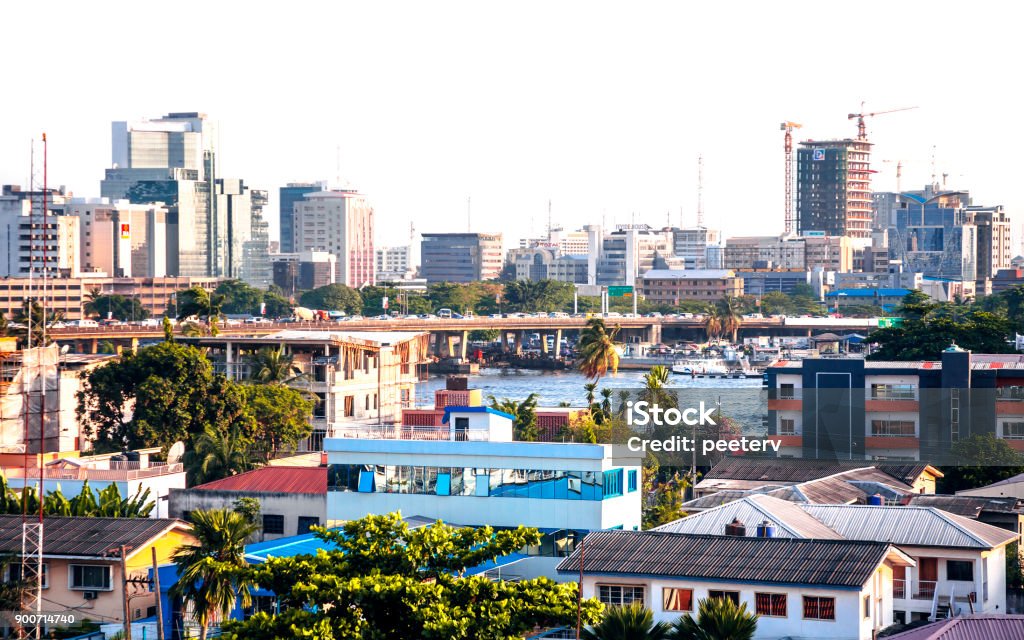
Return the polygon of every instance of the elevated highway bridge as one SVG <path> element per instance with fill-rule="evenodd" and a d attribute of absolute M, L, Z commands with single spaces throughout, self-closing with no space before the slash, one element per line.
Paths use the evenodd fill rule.
<path fill-rule="evenodd" d="M 575 334 L 586 326 L 587 317 L 538 317 L 478 317 L 461 319 L 419 318 L 382 320 L 367 319 L 332 322 L 278 322 L 219 325 L 219 333 L 223 336 L 262 336 L 285 330 L 341 331 L 426 331 L 430 333 L 437 355 L 464 355 L 471 331 L 496 330 L 505 336 L 504 344 L 508 345 L 510 336 L 512 348 L 521 347 L 527 334 L 552 335 L 556 351 L 564 334 Z M 866 334 L 878 328 L 880 319 L 828 318 L 764 318 L 760 319 L 744 319 L 738 333 L 738 338 L 758 336 L 810 336 L 826 332 Z M 679 341 L 703 341 L 706 337 L 703 318 L 629 317 L 605 317 L 607 325 L 620 327 L 619 340 L 629 343 L 673 343 Z M 78 353 L 97 353 L 101 342 L 111 342 L 117 349 L 134 348 L 141 342 L 163 339 L 164 333 L 162 327 L 126 326 L 74 327 L 50 329 L 48 334 L 60 345 L 69 345 Z M 182 337 L 180 326 L 175 326 L 175 336 Z"/>

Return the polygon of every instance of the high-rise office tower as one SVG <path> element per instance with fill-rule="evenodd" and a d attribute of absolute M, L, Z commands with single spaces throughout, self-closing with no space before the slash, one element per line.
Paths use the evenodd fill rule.
<path fill-rule="evenodd" d="M 196 112 L 169 113 L 160 119 L 131 122 L 112 122 L 112 166 L 105 171 L 105 177 L 101 184 L 101 195 L 113 201 L 123 199 L 140 204 L 160 202 L 167 207 L 167 268 L 169 275 L 192 276 L 224 276 L 226 253 L 226 230 L 216 214 L 213 196 L 216 166 L 216 127 L 204 114 Z"/>
<path fill-rule="evenodd" d="M 271 283 L 267 227 L 261 213 L 268 199 L 265 191 L 252 190 L 239 179 L 219 179 L 215 183 L 215 210 L 219 219 L 218 225 L 225 230 L 224 238 L 223 275 L 229 278 L 240 279 L 253 286 L 266 287 Z"/>
<path fill-rule="evenodd" d="M 978 280 L 994 277 L 999 270 L 1010 268 L 1012 257 L 1011 232 L 1011 220 L 1001 204 L 992 207 L 974 206 L 967 206 L 966 211 L 966 221 L 975 225 L 977 229 L 978 253 L 977 257 L 978 267 L 977 276 Z"/>
<path fill-rule="evenodd" d="M 421 276 L 430 283 L 441 282 L 451 282 L 462 283 L 494 279 L 500 277 L 504 261 L 502 234 L 480 233 L 423 233 L 421 245 Z"/>
<path fill-rule="evenodd" d="M 870 238 L 873 214 L 870 184 L 870 161 L 871 143 L 864 140 L 803 141 L 798 151 L 797 212 L 798 234 L 805 235 L 809 232 L 820 232 L 832 236 L 844 236 L 866 239 Z"/>
<path fill-rule="evenodd" d="M 375 265 L 373 211 L 364 196 L 353 190 L 311 191 L 294 205 L 295 236 L 293 240 L 296 252 L 309 251 L 325 251 L 336 255 L 336 282 L 352 287 L 375 283 Z"/>
<path fill-rule="evenodd" d="M 318 191 L 323 191 L 326 187 L 325 182 L 307 182 L 305 183 L 289 183 L 284 187 L 280 187 L 279 194 L 280 253 L 291 253 L 296 251 L 294 240 L 294 207 L 295 203 L 302 200 L 305 194 Z"/>

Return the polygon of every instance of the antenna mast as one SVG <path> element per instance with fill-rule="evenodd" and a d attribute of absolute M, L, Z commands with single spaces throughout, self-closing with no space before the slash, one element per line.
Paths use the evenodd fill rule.
<path fill-rule="evenodd" d="M 698 172 L 697 195 L 697 228 L 704 228 L 703 186 L 703 162 L 702 155 L 698 155 Z"/>

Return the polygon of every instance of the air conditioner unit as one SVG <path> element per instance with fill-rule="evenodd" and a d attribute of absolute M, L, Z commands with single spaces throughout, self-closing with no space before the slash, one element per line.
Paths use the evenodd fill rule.
<path fill-rule="evenodd" d="M 94 591 L 86 591 L 82 594 L 85 600 L 95 600 L 98 596 L 98 592 Z"/>

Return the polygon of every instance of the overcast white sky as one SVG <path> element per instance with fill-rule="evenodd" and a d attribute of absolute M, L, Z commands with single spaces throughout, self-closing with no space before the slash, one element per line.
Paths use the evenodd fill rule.
<path fill-rule="evenodd" d="M 869 119 L 869 136 L 875 144 L 875 189 L 895 189 L 895 161 L 904 161 L 903 188 L 920 188 L 930 180 L 934 145 L 937 173 L 949 173 L 948 186 L 971 189 L 976 204 L 1004 204 L 1013 216 L 1016 238 L 1024 220 L 1020 183 L 1022 135 L 1020 9 L 1018 3 L 910 2 L 671 2 L 667 3 L 537 2 L 276 2 L 268 9 L 252 2 L 132 2 L 5 2 L 0 50 L 5 72 L 0 130 L 0 183 L 26 183 L 30 140 L 46 130 L 50 141 L 49 182 L 66 185 L 78 196 L 96 196 L 110 157 L 110 122 L 178 111 L 204 111 L 220 123 L 220 173 L 271 191 L 270 224 L 277 235 L 277 188 L 289 181 L 336 179 L 339 154 L 341 178 L 369 196 L 377 212 L 379 244 L 407 242 L 410 220 L 419 231 L 464 231 L 467 197 L 472 197 L 472 229 L 505 232 L 507 242 L 545 228 L 549 198 L 555 222 L 572 227 L 588 223 L 639 222 L 695 222 L 697 155 L 703 154 L 706 221 L 732 235 L 781 232 L 784 196 L 781 120 L 802 122 L 801 138 L 853 137 L 857 127 L 845 117 L 865 100 L 869 111 L 908 106 L 920 109 Z"/>

